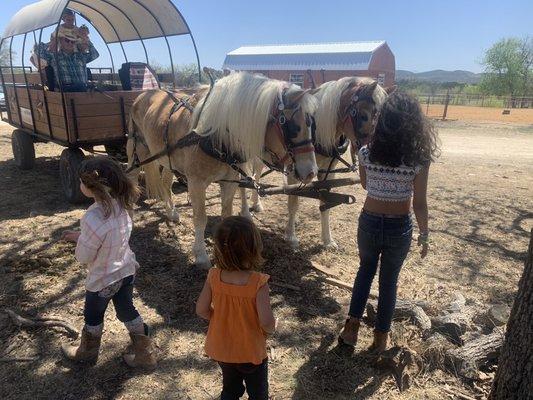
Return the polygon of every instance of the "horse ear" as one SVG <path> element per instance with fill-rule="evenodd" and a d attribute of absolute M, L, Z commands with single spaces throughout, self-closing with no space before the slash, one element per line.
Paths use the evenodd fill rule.
<path fill-rule="evenodd" d="M 379 82 L 376 81 L 372 82 L 368 87 L 368 91 L 369 89 L 372 93 L 375 90 L 378 84 L 378 83 Z"/>
<path fill-rule="evenodd" d="M 287 97 L 290 104 L 294 104 L 299 102 L 305 94 L 310 93 L 311 89 L 305 90 L 298 88 L 298 90 L 288 90 L 286 94 Z"/>
<path fill-rule="evenodd" d="M 397 89 L 397 85 L 393 85 L 393 86 L 386 87 L 385 90 L 387 93 L 389 95 L 396 91 Z"/>

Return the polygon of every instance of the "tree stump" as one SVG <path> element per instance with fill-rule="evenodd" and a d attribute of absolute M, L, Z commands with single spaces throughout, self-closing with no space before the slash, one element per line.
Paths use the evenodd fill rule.
<path fill-rule="evenodd" d="M 412 380 L 420 371 L 422 368 L 422 361 L 416 352 L 408 348 L 396 346 L 381 353 L 376 363 L 377 367 L 391 372 L 400 391 L 403 391 L 407 389 L 411 386 Z"/>
<path fill-rule="evenodd" d="M 530 234 L 530 240 L 527 258 L 525 264 L 525 268 L 519 283 L 518 292 L 515 299 L 507 327 L 505 338 L 492 390 L 489 399 L 494 400 L 530 399 L 533 393 L 533 274 L 533 228 Z"/>

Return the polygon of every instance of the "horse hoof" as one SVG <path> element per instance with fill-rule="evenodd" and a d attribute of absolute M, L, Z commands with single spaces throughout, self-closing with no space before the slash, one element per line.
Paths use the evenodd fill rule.
<path fill-rule="evenodd" d="M 340 247 L 339 246 L 335 241 L 331 240 L 323 245 L 325 249 L 332 250 L 336 250 Z"/>
<path fill-rule="evenodd" d="M 286 240 L 291 248 L 294 249 L 298 249 L 299 247 L 299 242 L 297 238 L 295 237 L 286 237 Z"/>
<path fill-rule="evenodd" d="M 246 218 L 250 220 L 254 219 L 253 218 L 252 213 L 251 215 L 250 211 L 246 210 L 244 211 L 242 211 L 238 214 L 242 217 Z"/>
<path fill-rule="evenodd" d="M 179 223 L 180 221 L 180 217 L 179 213 L 175 210 L 173 210 L 173 211 L 167 214 L 168 221 L 175 222 Z"/>
<path fill-rule="evenodd" d="M 257 204 L 251 207 L 251 211 L 253 211 L 259 213 L 264 211 L 264 206 L 263 208 L 262 204 Z"/>
<path fill-rule="evenodd" d="M 210 269 L 212 265 L 211 265 L 210 261 L 205 261 L 207 262 L 197 262 L 195 263 L 195 267 L 201 270 L 208 270 Z"/>

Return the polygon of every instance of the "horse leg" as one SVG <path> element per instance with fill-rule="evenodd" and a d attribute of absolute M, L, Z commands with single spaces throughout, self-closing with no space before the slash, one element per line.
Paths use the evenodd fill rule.
<path fill-rule="evenodd" d="M 240 189 L 241 206 L 241 210 L 239 214 L 241 216 L 247 218 L 251 220 L 252 218 L 252 213 L 251 215 L 249 204 L 248 206 L 248 201 L 246 193 L 246 188 L 242 187 Z"/>
<path fill-rule="evenodd" d="M 172 195 L 172 186 L 174 178 L 173 172 L 164 167 L 161 175 L 162 185 L 162 200 L 165 205 L 166 213 L 167 217 L 170 221 L 179 222 L 179 212 L 174 206 Z"/>
<path fill-rule="evenodd" d="M 233 212 L 233 202 L 238 185 L 236 183 L 228 182 L 220 182 L 221 191 L 222 213 L 222 218 L 225 218 L 231 216 Z"/>
<path fill-rule="evenodd" d="M 251 199 L 252 203 L 252 210 L 255 212 L 262 212 L 264 209 L 260 198 L 257 191 L 255 189 L 252 193 Z M 258 184 L 260 181 L 263 169 L 263 162 L 259 159 L 258 159 L 254 161 L 254 178 Z"/>
<path fill-rule="evenodd" d="M 299 200 L 298 196 L 288 196 L 288 209 L 289 215 L 285 233 L 285 238 L 293 248 L 297 248 L 299 246 L 299 242 L 295 232 L 296 215 L 298 208 L 299 204 Z M 293 184 L 297 181 L 294 178 L 290 177 L 288 179 L 288 184 Z"/>
<path fill-rule="evenodd" d="M 193 211 L 193 219 L 195 235 L 195 241 L 193 247 L 193 253 L 195 257 L 195 263 L 199 268 L 206 269 L 210 268 L 211 264 L 207 254 L 204 237 L 207 220 L 205 205 L 206 197 L 206 191 L 207 185 L 203 182 L 193 179 L 188 179 L 188 189 L 191 200 Z"/>
<path fill-rule="evenodd" d="M 338 249 L 338 244 L 332 239 L 331 234 L 330 225 L 329 221 L 330 209 L 325 210 L 321 212 L 321 235 L 323 246 L 327 248 L 334 249 Z M 334 174 L 330 174 L 327 179 L 334 179 Z M 320 204 L 323 205 L 326 203 L 320 200 Z M 319 176 L 319 180 L 323 180 L 323 176 Z"/>

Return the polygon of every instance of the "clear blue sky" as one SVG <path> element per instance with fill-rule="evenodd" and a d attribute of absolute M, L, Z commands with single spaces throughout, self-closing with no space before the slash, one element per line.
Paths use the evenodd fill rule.
<path fill-rule="evenodd" d="M 199 49 L 202 64 L 220 69 L 226 53 L 242 45 L 263 44 L 334 42 L 369 40 L 386 40 L 395 55 L 397 69 L 405 69 L 418 72 L 436 69 L 481 71 L 480 61 L 485 50 L 502 37 L 533 35 L 533 0 L 389 0 L 375 1 L 343 0 L 318 1 L 310 0 L 272 0 L 268 1 L 240 0 L 187 0 L 181 1 L 173 0 L 188 22 L 194 35 Z M 194 61 L 189 40 L 175 37 L 171 42 L 176 64 L 184 64 Z M 0 33 L 13 14 L 23 6 L 35 2 L 31 0 L 1 0 Z M 169 64 L 162 42 L 154 41 L 149 44 L 150 58 L 162 64 Z M 142 60 L 140 47 L 132 44 L 127 46 L 133 56 L 129 58 Z M 109 65 L 109 59 L 103 46 L 99 66 Z M 99 41 L 95 39 L 98 48 Z"/>

